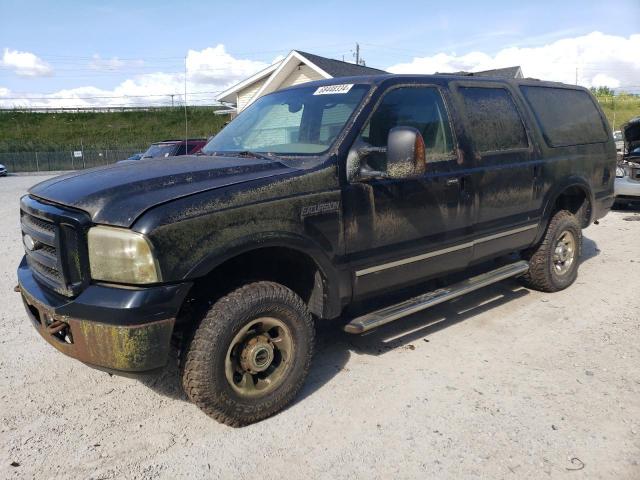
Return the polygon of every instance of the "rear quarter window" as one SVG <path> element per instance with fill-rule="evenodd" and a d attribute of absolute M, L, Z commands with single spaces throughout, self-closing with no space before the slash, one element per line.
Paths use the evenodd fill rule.
<path fill-rule="evenodd" d="M 563 88 L 526 86 L 521 86 L 520 88 L 526 100 L 533 111 L 547 143 L 550 147 L 557 147 L 606 142 L 608 138 L 608 133 L 602 118 L 590 95 L 586 91 Z"/>
<path fill-rule="evenodd" d="M 476 148 L 480 152 L 499 151 L 528 148 L 528 143 L 527 135 L 521 118 L 510 93 L 505 88 L 471 87 L 460 87 L 458 90 L 463 100 L 466 115 L 470 132 Z"/>

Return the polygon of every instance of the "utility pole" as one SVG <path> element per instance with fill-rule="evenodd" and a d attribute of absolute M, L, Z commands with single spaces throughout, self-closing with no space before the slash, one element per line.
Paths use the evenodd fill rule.
<path fill-rule="evenodd" d="M 353 51 L 353 55 L 355 58 L 355 63 L 358 65 L 366 66 L 366 64 L 365 60 L 360 57 L 360 49 L 359 44 L 360 43 L 356 42 L 356 48 L 354 53 Z"/>
<path fill-rule="evenodd" d="M 171 100 L 171 105 L 173 109 L 174 106 L 174 98 L 175 94 L 170 94 Z"/>

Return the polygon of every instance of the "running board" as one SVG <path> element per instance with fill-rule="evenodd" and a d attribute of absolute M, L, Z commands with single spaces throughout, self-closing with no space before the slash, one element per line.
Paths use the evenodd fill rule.
<path fill-rule="evenodd" d="M 426 293 L 397 304 L 389 306 L 353 319 L 353 320 L 344 327 L 345 332 L 353 334 L 359 334 L 401 318 L 423 310 L 508 278 L 522 275 L 528 271 L 530 265 L 525 261 L 519 261 L 470 278 L 453 285 Z"/>

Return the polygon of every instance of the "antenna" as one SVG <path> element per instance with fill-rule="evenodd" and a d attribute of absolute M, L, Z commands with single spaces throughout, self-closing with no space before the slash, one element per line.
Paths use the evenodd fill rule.
<path fill-rule="evenodd" d="M 184 103 L 185 125 L 185 153 L 187 153 L 188 135 L 188 127 L 187 104 L 187 56 L 185 56 L 185 60 L 184 81 Z"/>

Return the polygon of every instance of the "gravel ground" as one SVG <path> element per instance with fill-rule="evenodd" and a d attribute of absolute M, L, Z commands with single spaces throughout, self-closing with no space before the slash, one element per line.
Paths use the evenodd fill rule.
<path fill-rule="evenodd" d="M 39 338 L 24 314 L 19 295 L 13 292 L 16 267 L 22 251 L 18 221 L 18 199 L 39 177 L 11 177 L 0 180 L 0 289 L 2 293 L 0 367 L 1 428 L 0 478 L 256 478 L 354 478 L 579 478 L 640 479 L 640 248 L 640 214 L 632 211 L 614 212 L 586 231 L 582 266 L 577 283 L 561 293 L 543 294 L 523 289 L 514 281 L 507 281 L 358 338 L 333 329 L 322 329 L 314 364 L 303 392 L 292 406 L 272 419 L 238 430 L 215 423 L 187 401 L 179 388 L 174 362 L 161 374 L 142 381 L 106 375 L 62 355 Z"/>

